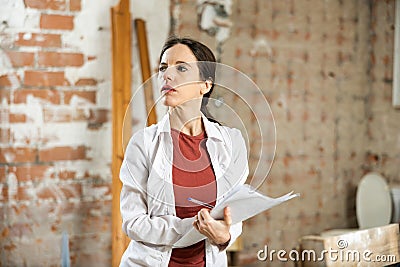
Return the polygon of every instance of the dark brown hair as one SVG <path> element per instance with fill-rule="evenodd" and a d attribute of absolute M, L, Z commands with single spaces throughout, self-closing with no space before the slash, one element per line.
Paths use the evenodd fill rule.
<path fill-rule="evenodd" d="M 181 38 L 174 36 L 170 36 L 164 44 L 160 54 L 159 61 L 161 62 L 162 57 L 166 50 L 178 44 L 182 44 L 187 46 L 191 50 L 193 54 L 200 63 L 198 64 L 200 79 L 205 81 L 209 79 L 212 83 L 211 89 L 207 93 L 203 95 L 201 106 L 201 112 L 211 121 L 218 123 L 211 115 L 206 107 L 208 103 L 209 98 L 214 88 L 215 75 L 216 65 L 216 59 L 212 51 L 205 45 L 197 41 L 190 38 Z M 207 64 L 208 61 L 211 64 Z"/>

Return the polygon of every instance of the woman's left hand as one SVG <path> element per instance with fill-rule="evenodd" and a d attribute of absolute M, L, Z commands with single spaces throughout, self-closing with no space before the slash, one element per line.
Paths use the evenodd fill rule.
<path fill-rule="evenodd" d="M 195 217 L 195 221 L 193 222 L 193 226 L 202 234 L 208 237 L 212 244 L 220 246 L 225 244 L 229 241 L 231 237 L 229 232 L 232 221 L 229 207 L 225 207 L 224 212 L 224 220 L 216 220 L 212 218 L 210 214 L 208 209 L 202 208 Z"/>

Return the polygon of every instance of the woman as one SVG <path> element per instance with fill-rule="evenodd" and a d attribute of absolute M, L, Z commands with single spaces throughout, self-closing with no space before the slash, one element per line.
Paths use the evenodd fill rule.
<path fill-rule="evenodd" d="M 192 39 L 171 37 L 165 44 L 160 55 L 159 79 L 161 92 L 164 98 L 164 104 L 170 108 L 161 121 L 134 134 L 127 147 L 124 160 L 121 167 L 120 178 L 123 184 L 121 195 L 121 212 L 123 221 L 122 228 L 131 241 L 122 258 L 120 266 L 227 266 L 226 249 L 240 235 L 242 227 L 241 223 L 231 225 L 231 217 L 229 207 L 224 209 L 224 218 L 217 220 L 211 217 L 208 209 L 189 201 L 190 197 L 212 205 L 217 204 L 235 185 L 244 183 L 248 174 L 247 155 L 245 144 L 239 130 L 222 126 L 210 117 L 206 107 L 214 86 L 215 76 L 215 57 L 208 47 Z M 174 244 L 193 227 L 205 236 L 204 240 L 184 248 L 174 248 Z"/>

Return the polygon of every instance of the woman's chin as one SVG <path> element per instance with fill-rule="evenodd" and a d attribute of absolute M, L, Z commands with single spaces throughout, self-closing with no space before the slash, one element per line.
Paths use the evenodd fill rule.
<path fill-rule="evenodd" d="M 165 106 L 173 108 L 177 106 L 179 104 L 175 102 L 177 101 L 171 101 L 170 99 L 164 98 L 164 102 L 163 103 Z"/>

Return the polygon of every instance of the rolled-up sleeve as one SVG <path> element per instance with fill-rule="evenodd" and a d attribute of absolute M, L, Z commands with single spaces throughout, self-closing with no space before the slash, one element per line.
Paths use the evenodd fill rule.
<path fill-rule="evenodd" d="M 191 219 L 181 219 L 172 215 L 150 216 L 148 213 L 146 188 L 149 174 L 148 165 L 149 167 L 144 138 L 145 130 L 141 130 L 132 137 L 127 147 L 122 165 L 120 171 L 120 179 L 123 183 L 120 198 L 120 209 L 122 217 L 122 227 L 127 236 L 133 240 L 147 243 L 155 245 L 162 245 L 171 246 L 191 228 Z"/>

